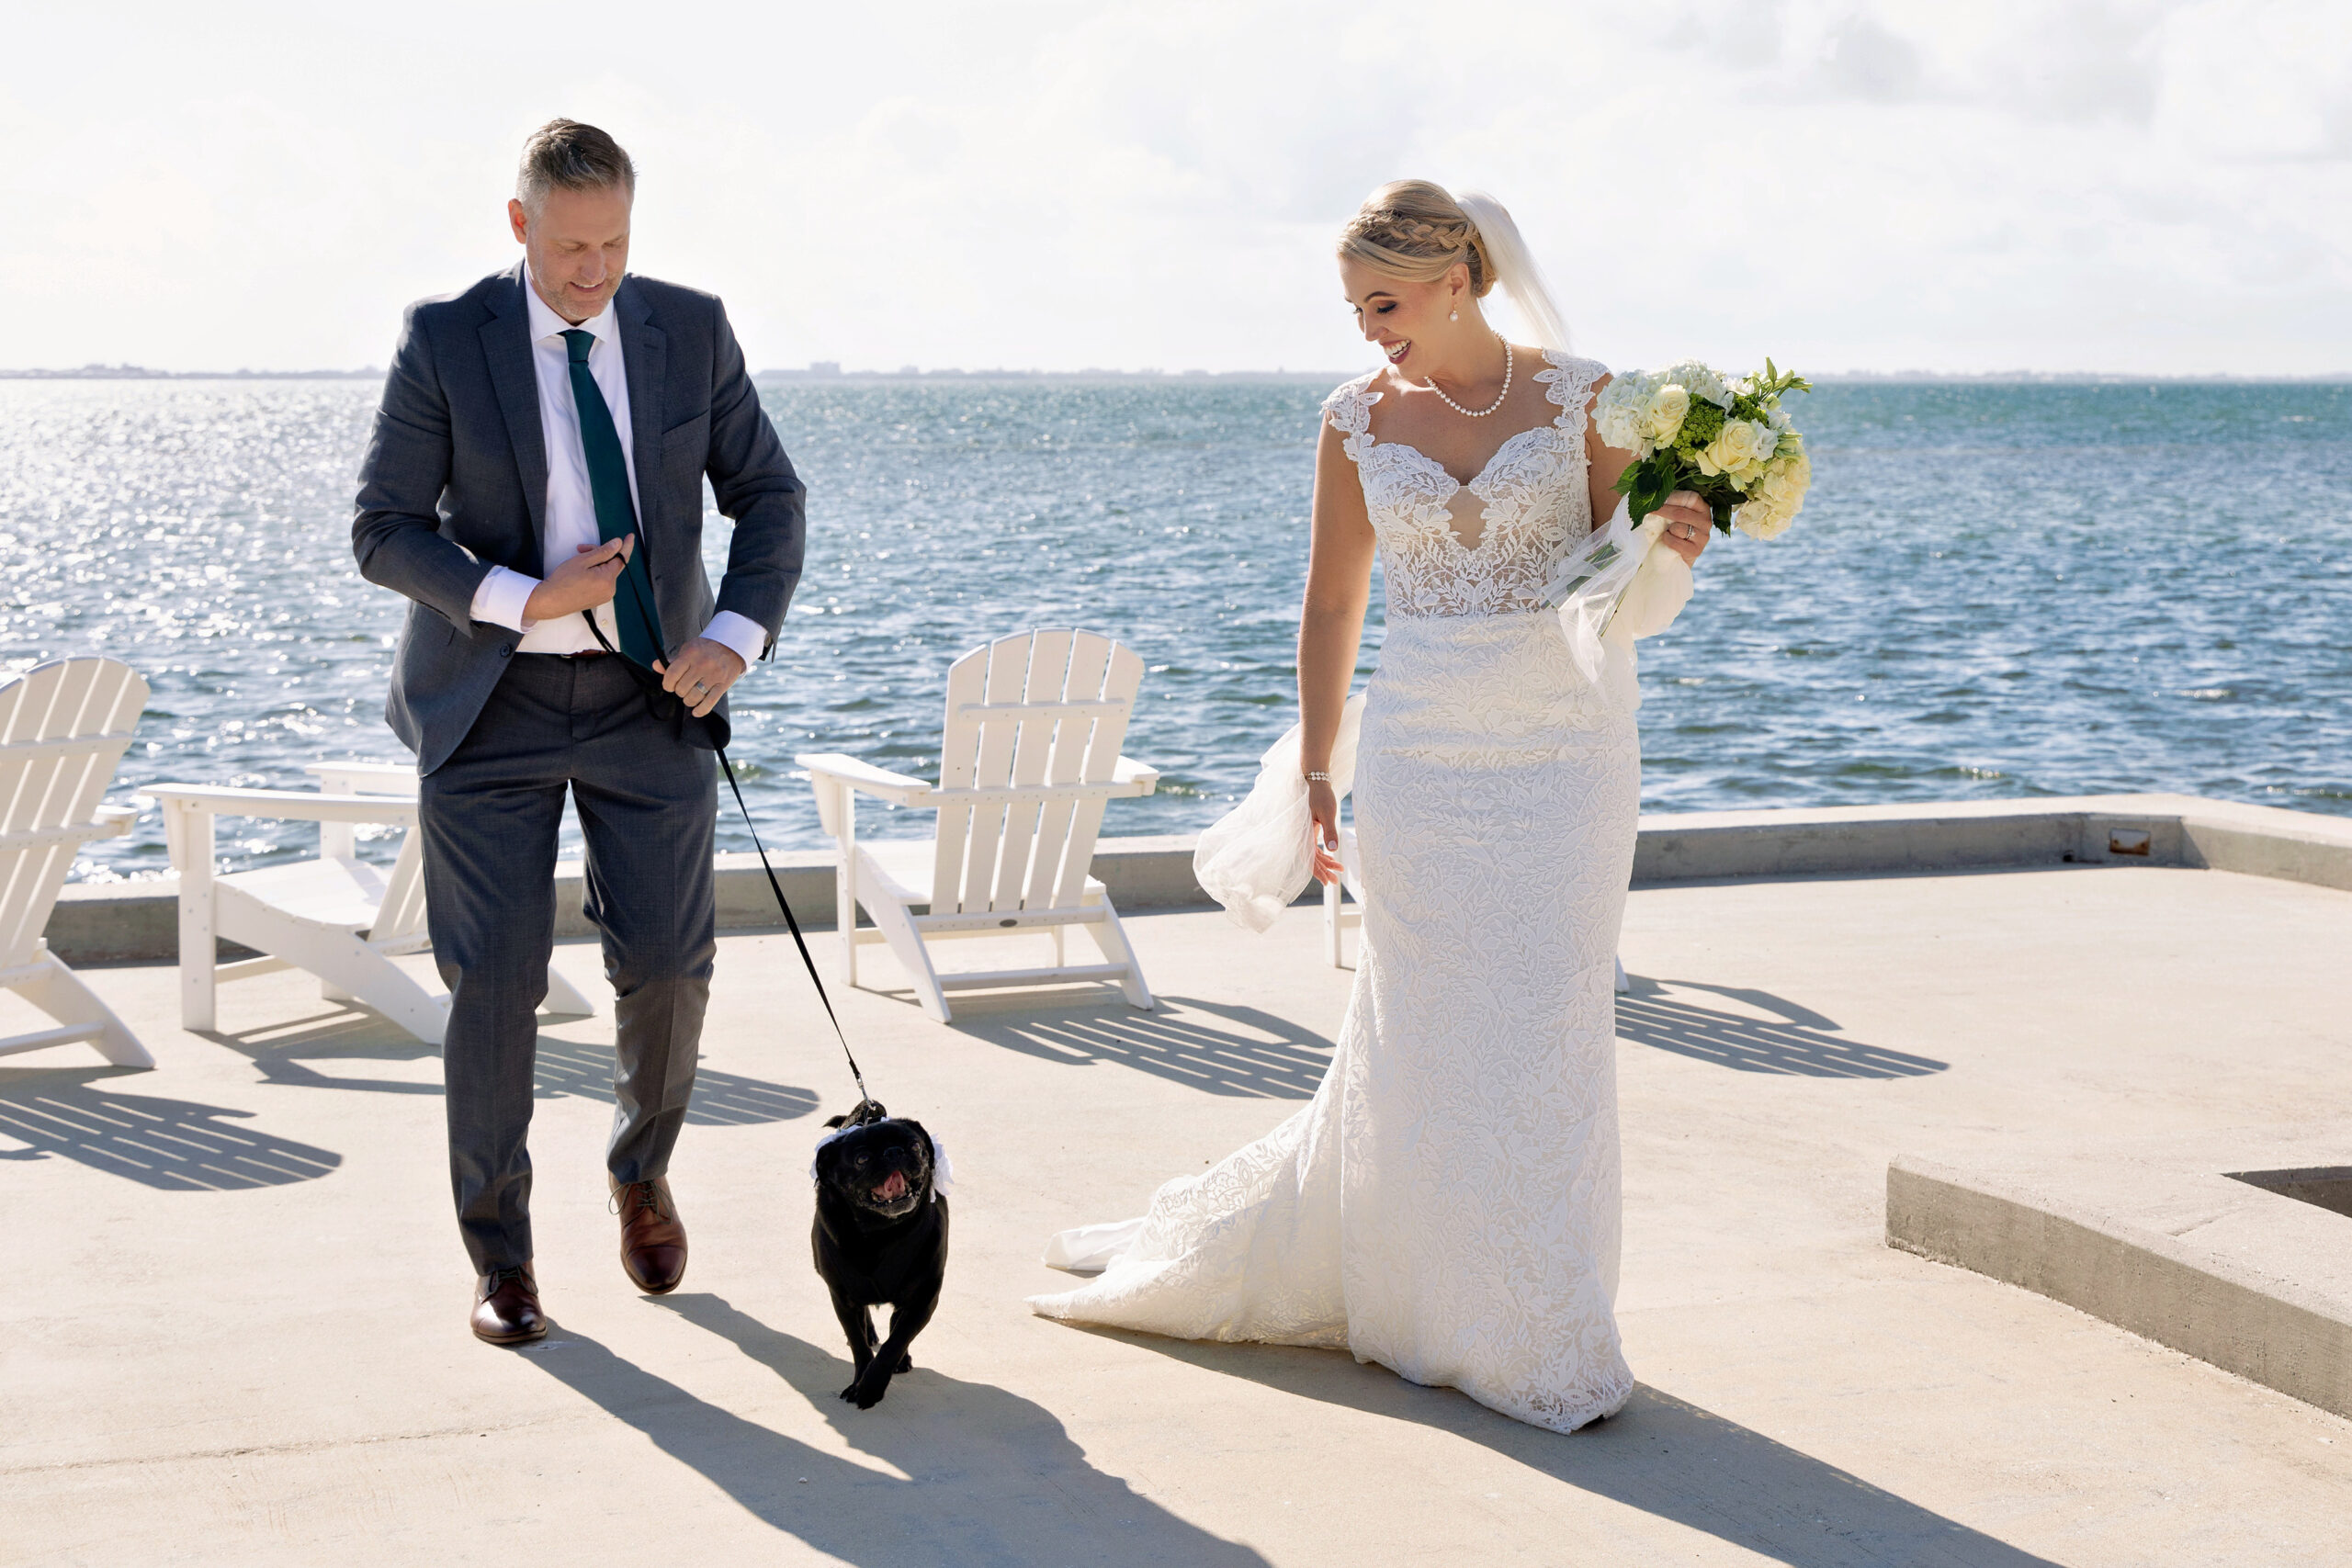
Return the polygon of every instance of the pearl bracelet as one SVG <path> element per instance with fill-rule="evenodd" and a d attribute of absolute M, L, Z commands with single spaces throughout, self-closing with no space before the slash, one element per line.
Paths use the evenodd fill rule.
<path fill-rule="evenodd" d="M 1305 773 L 1304 777 L 1308 782 L 1319 782 L 1328 783 L 1331 782 L 1331 775 L 1326 771 L 1309 771 Z"/>

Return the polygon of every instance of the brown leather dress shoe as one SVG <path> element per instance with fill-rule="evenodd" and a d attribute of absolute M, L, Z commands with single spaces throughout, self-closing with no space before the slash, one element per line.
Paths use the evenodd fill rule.
<path fill-rule="evenodd" d="M 533 1270 L 527 1263 L 518 1268 L 499 1269 L 479 1278 L 469 1324 L 476 1337 L 494 1345 L 514 1345 L 544 1337 L 548 1327 L 542 1313 Z"/>
<path fill-rule="evenodd" d="M 664 1178 L 614 1185 L 614 1196 L 621 1224 L 621 1258 L 626 1274 L 638 1288 L 649 1294 L 667 1293 L 680 1284 L 687 1259 L 687 1238 Z"/>

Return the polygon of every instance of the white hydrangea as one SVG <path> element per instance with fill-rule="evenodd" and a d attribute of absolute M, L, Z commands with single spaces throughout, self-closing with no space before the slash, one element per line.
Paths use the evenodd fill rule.
<path fill-rule="evenodd" d="M 1657 373 L 1657 380 L 1683 386 L 1692 397 L 1703 399 L 1720 408 L 1728 409 L 1736 399 L 1732 389 L 1719 374 L 1701 361 L 1687 358 Z"/>
<path fill-rule="evenodd" d="M 1637 459 L 1648 457 L 1657 446 L 1644 435 L 1644 421 L 1657 384 L 1656 378 L 1637 370 L 1617 373 L 1596 400 L 1593 413 L 1594 428 L 1604 444 L 1613 448 L 1635 452 Z"/>

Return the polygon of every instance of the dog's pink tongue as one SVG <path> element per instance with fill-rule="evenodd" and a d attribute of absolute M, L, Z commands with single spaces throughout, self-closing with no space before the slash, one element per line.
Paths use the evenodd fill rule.
<path fill-rule="evenodd" d="M 892 1171 L 874 1190 L 874 1196 L 877 1201 L 889 1201 L 905 1195 L 908 1190 L 908 1183 L 902 1172 Z"/>

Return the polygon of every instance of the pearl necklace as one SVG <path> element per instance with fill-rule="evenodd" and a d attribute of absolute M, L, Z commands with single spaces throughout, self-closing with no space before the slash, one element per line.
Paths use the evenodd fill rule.
<path fill-rule="evenodd" d="M 1514 363 L 1511 346 L 1506 338 L 1502 342 L 1506 355 L 1506 374 L 1499 392 L 1494 402 L 1485 410 L 1472 411 L 1456 402 L 1437 386 L 1433 377 L 1423 384 L 1444 402 L 1448 407 L 1467 417 L 1483 418 L 1497 412 L 1504 404 L 1512 384 Z"/>

